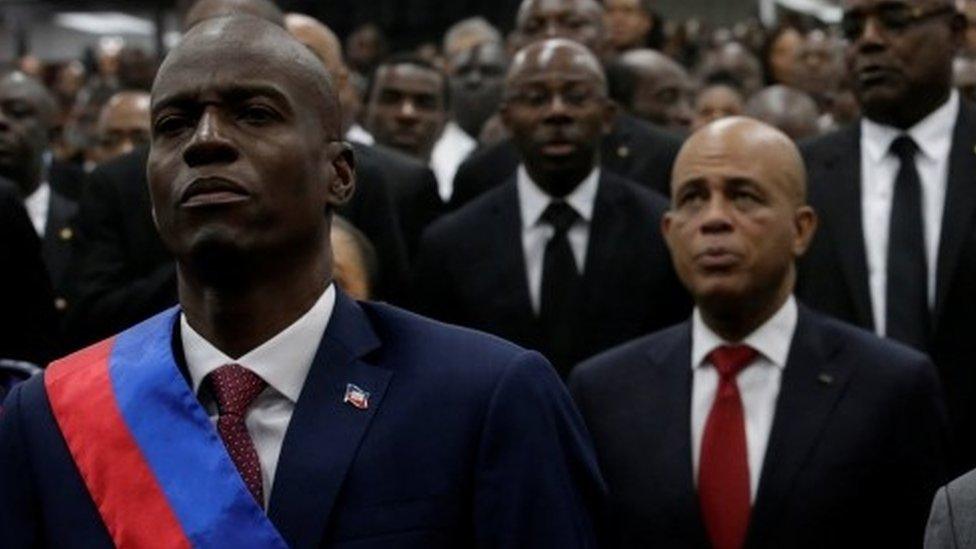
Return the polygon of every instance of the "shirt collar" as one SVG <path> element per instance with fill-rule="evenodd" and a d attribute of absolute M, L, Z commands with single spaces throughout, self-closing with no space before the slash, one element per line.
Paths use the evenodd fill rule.
<path fill-rule="evenodd" d="M 795 298 L 791 295 L 775 314 L 762 325 L 745 338 L 740 343 L 751 347 L 779 368 L 785 368 L 798 317 L 798 309 Z M 695 307 L 692 319 L 692 369 L 701 366 L 712 351 L 721 346 L 734 344 L 723 339 L 717 334 L 703 321 L 699 308 Z"/>
<path fill-rule="evenodd" d="M 523 230 L 537 225 L 546 208 L 554 199 L 539 187 L 531 178 L 524 165 L 520 165 L 517 172 L 517 184 Z M 599 181 L 600 173 L 599 167 L 595 167 L 584 180 L 570 193 L 565 197 L 565 201 L 572 206 L 585 222 L 589 223 L 592 218 Z"/>
<path fill-rule="evenodd" d="M 46 220 L 48 215 L 51 192 L 50 186 L 47 181 L 42 181 L 34 191 L 24 199 L 24 206 L 38 235 L 43 236 L 46 226 Z"/>
<path fill-rule="evenodd" d="M 317 350 L 334 309 L 336 294 L 334 283 L 330 285 L 312 307 L 296 321 L 273 337 L 237 359 L 229 357 L 205 339 L 189 325 L 184 314 L 180 314 L 180 328 L 185 357 L 195 394 L 199 392 L 200 386 L 207 375 L 219 367 L 231 363 L 239 364 L 260 376 L 265 382 L 294 403 L 297 401 Z"/>
<path fill-rule="evenodd" d="M 871 161 L 878 164 L 889 152 L 892 142 L 899 136 L 907 133 L 915 142 L 924 156 L 933 160 L 947 159 L 951 144 L 953 130 L 960 108 L 959 93 L 952 89 L 949 99 L 938 108 L 906 131 L 890 126 L 878 123 L 867 118 L 862 118 L 862 144 Z"/>

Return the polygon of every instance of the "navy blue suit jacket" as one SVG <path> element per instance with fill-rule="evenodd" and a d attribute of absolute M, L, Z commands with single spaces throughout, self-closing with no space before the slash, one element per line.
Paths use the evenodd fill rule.
<path fill-rule="evenodd" d="M 605 492 L 588 436 L 563 384 L 541 356 L 484 334 L 436 323 L 383 304 L 356 303 L 341 293 L 291 420 L 279 460 L 267 515 L 291 547 L 593 547 L 595 514 Z M 40 546 L 65 548 L 108 547 L 112 544 L 55 423 L 41 377 L 19 386 L 8 396 L 0 426 L 0 543 L 5 548 Z M 342 401 L 350 377 L 371 394 L 367 410 L 358 410 Z"/>
<path fill-rule="evenodd" d="M 924 355 L 856 328 L 814 313 L 802 306 L 785 368 L 747 536 L 746 548 L 813 548 L 920 547 L 931 498 L 945 478 L 947 419 L 934 368 Z M 610 547 L 708 548 L 693 478 L 690 419 L 692 384 L 690 323 L 685 323 L 615 348 L 580 365 L 570 378 L 570 389 L 591 432 L 610 493 Z"/>

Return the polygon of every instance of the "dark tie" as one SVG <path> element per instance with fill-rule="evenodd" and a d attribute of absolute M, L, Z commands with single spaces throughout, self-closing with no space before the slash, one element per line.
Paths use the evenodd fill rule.
<path fill-rule="evenodd" d="M 911 137 L 902 135 L 891 144 L 891 152 L 899 158 L 900 166 L 895 182 L 889 228 L 889 236 L 887 264 L 886 313 L 886 335 L 890 337 L 919 349 L 925 349 L 928 341 L 929 323 L 927 269 L 922 211 L 921 185 L 915 162 L 915 157 L 918 147 Z"/>
<path fill-rule="evenodd" d="M 756 358 L 757 352 L 749 346 L 720 346 L 708 356 L 719 375 L 719 383 L 714 401 L 705 425 L 700 453 L 698 491 L 701 509 L 708 534 L 714 549 L 738 549 L 744 546 L 751 508 L 750 481 L 743 405 L 736 381 L 737 375 Z"/>
<path fill-rule="evenodd" d="M 553 200 L 541 216 L 541 221 L 549 225 L 554 229 L 554 233 L 547 243 L 544 254 L 540 298 L 540 320 L 543 327 L 547 355 L 559 371 L 571 367 L 572 345 L 573 308 L 577 305 L 579 288 L 581 284 L 581 278 L 568 237 L 568 231 L 580 217 L 572 207 L 562 200 Z"/>
<path fill-rule="evenodd" d="M 245 419 L 246 413 L 253 401 L 267 386 L 266 382 L 256 374 L 237 364 L 228 364 L 218 368 L 208 375 L 212 393 L 217 403 L 219 415 L 217 423 L 218 432 L 230 456 L 245 484 L 259 505 L 263 507 L 263 491 L 261 466 L 255 446 L 246 428 Z"/>

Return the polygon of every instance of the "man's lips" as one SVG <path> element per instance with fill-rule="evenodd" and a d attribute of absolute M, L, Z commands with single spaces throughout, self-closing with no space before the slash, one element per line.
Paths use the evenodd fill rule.
<path fill-rule="evenodd" d="M 867 65 L 854 70 L 858 83 L 863 86 L 872 86 L 894 78 L 898 76 L 899 72 L 892 68 L 880 65 Z"/>
<path fill-rule="evenodd" d="M 699 265 L 707 270 L 725 270 L 736 266 L 740 260 L 740 255 L 725 248 L 711 248 L 697 255 L 695 259 Z"/>
<path fill-rule="evenodd" d="M 554 141 L 542 145 L 541 150 L 542 153 L 547 156 L 565 156 L 574 153 L 577 149 L 577 145 L 574 143 L 566 141 Z"/>
<path fill-rule="evenodd" d="M 243 186 L 227 179 L 216 177 L 197 178 L 187 186 L 180 198 L 180 206 L 188 208 L 212 206 L 230 204 L 250 200 L 250 194 Z"/>

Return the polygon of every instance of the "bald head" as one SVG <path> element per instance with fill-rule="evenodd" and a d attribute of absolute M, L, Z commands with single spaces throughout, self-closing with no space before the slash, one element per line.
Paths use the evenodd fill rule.
<path fill-rule="evenodd" d="M 797 141 L 814 136 L 819 132 L 818 125 L 819 111 L 815 102 L 809 95 L 793 88 L 781 85 L 776 85 L 765 88 L 751 97 L 745 106 L 745 113 L 750 116 L 773 126 L 781 130 L 793 140 Z"/>
<path fill-rule="evenodd" d="M 322 62 L 304 45 L 282 28 L 264 19 L 243 15 L 205 19 L 192 28 L 166 58 L 161 66 L 152 90 L 153 108 L 154 113 L 160 103 L 173 99 L 169 94 L 186 87 L 187 82 L 213 82 L 226 86 L 245 83 L 247 78 L 237 75 L 249 68 L 248 74 L 263 75 L 273 68 L 278 79 L 287 80 L 295 89 L 302 107 L 314 109 L 329 134 L 340 134 L 339 107 L 335 86 Z"/>
<path fill-rule="evenodd" d="M 285 15 L 284 20 L 285 27 L 292 36 L 311 50 L 323 63 L 335 80 L 347 71 L 343 58 L 343 52 L 341 43 L 335 33 L 328 27 L 316 19 L 303 14 L 291 13 Z"/>
<path fill-rule="evenodd" d="M 98 142 L 96 161 L 100 163 L 132 151 L 137 147 L 148 143 L 150 131 L 150 108 L 151 98 L 149 93 L 141 91 L 125 91 L 114 94 L 101 110 L 97 126 Z"/>
<path fill-rule="evenodd" d="M 618 78 L 617 92 L 625 96 L 618 99 L 625 102 L 632 113 L 655 124 L 681 131 L 690 127 L 692 116 L 692 85 L 688 74 L 683 67 L 665 55 L 650 49 L 629 50 L 620 55 L 616 62 L 626 77 Z"/>
<path fill-rule="evenodd" d="M 602 65 L 592 51 L 577 42 L 561 38 L 556 38 L 533 43 L 519 51 L 515 56 L 506 77 L 506 94 L 510 92 L 517 83 L 524 80 L 534 78 L 546 73 L 557 73 L 571 71 L 585 71 L 600 83 L 600 88 L 605 96 L 607 88 L 606 78 Z"/>
<path fill-rule="evenodd" d="M 754 119 L 736 116 L 724 118 L 708 124 L 691 135 L 683 145 L 675 161 L 672 179 L 672 189 L 685 175 L 690 166 L 701 163 L 727 162 L 730 169 L 734 170 L 741 166 L 748 166 L 776 185 L 788 195 L 794 205 L 803 205 L 806 201 L 806 170 L 801 156 L 792 139 L 781 131 L 770 125 Z"/>
<path fill-rule="evenodd" d="M 631 67 L 636 70 L 649 73 L 656 74 L 671 72 L 683 74 L 687 74 L 684 68 L 679 64 L 669 57 L 655 50 L 649 49 L 636 49 L 627 51 L 618 56 L 618 61 L 626 66 Z"/>
<path fill-rule="evenodd" d="M 184 18 L 183 29 L 186 31 L 202 21 L 209 19 L 234 15 L 248 15 L 262 19 L 278 26 L 283 26 L 285 22 L 282 10 L 269 0 L 198 0 L 190 9 Z"/>

